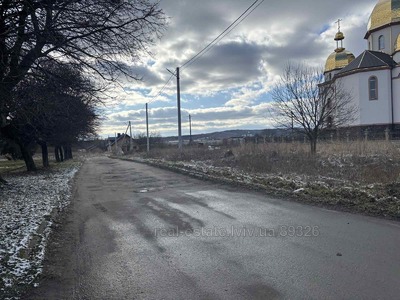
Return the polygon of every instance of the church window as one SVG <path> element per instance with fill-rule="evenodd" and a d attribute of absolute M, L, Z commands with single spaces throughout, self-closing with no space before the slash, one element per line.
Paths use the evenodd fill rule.
<path fill-rule="evenodd" d="M 378 37 L 380 38 L 378 40 L 379 44 L 379 50 L 381 50 L 385 49 L 385 40 L 383 35 L 382 35 Z"/>
<path fill-rule="evenodd" d="M 368 85 L 369 87 L 369 99 L 372 100 L 377 100 L 378 98 L 378 81 L 377 77 L 373 76 L 372 75 L 369 79 Z"/>

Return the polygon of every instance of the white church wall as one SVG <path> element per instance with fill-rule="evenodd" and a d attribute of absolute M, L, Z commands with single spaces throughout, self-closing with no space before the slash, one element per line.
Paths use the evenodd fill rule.
<path fill-rule="evenodd" d="M 359 101 L 360 97 L 359 92 L 360 94 L 359 83 L 359 79 L 356 73 L 348 76 L 342 77 L 338 79 L 339 83 L 339 86 L 351 94 L 353 101 L 352 106 L 356 107 L 357 111 L 357 112 L 353 121 L 348 124 L 345 125 L 348 126 L 356 126 L 360 124 L 360 112 Z"/>
<path fill-rule="evenodd" d="M 398 124 L 400 124 L 400 67 L 398 67 L 393 70 L 393 98 L 394 118 L 394 122 Z"/>
<path fill-rule="evenodd" d="M 390 82 L 391 78 L 391 70 L 378 70 L 380 71 L 363 72 L 352 74 L 341 78 L 343 84 L 343 88 L 352 93 L 353 103 L 358 110 L 354 120 L 350 126 L 356 126 L 379 125 L 391 123 L 391 86 Z M 369 100 L 369 92 L 368 81 L 371 76 L 376 76 L 378 80 L 378 100 Z M 400 96 L 400 86 L 398 91 Z"/>
<path fill-rule="evenodd" d="M 371 34 L 368 39 L 368 49 L 370 50 L 377 51 L 381 51 L 391 55 L 394 53 L 397 38 L 400 33 L 400 25 L 396 25 L 378 30 L 372 33 Z M 384 37 L 385 43 L 385 47 L 383 50 L 379 50 L 379 38 L 382 34 Z"/>
<path fill-rule="evenodd" d="M 361 113 L 360 121 L 360 125 L 378 125 L 391 123 L 391 70 L 378 70 L 380 71 L 375 71 L 358 73 L 359 79 L 359 89 L 360 115 Z M 378 100 L 369 100 L 369 92 L 368 81 L 371 76 L 376 76 L 378 80 Z"/>
<path fill-rule="evenodd" d="M 391 40 L 392 44 L 391 42 L 393 48 L 392 49 L 392 53 L 390 54 L 393 54 L 396 49 L 397 39 L 400 33 L 400 25 L 396 25 L 391 27 L 392 37 L 392 42 Z"/>

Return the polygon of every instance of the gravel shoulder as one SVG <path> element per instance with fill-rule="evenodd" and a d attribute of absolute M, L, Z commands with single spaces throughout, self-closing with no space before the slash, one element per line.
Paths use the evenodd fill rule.
<path fill-rule="evenodd" d="M 231 167 L 215 166 L 209 161 L 193 161 L 188 162 L 180 161 L 170 161 L 162 159 L 114 157 L 116 158 L 138 162 L 184 174 L 204 180 L 209 180 L 255 190 L 264 191 L 272 195 L 289 200 L 346 212 L 356 213 L 383 218 L 391 220 L 400 221 L 400 183 L 384 184 L 373 184 L 365 185 L 355 182 L 320 176 L 318 178 L 307 176 L 301 176 L 297 174 L 276 174 L 254 173 L 247 172 Z"/>

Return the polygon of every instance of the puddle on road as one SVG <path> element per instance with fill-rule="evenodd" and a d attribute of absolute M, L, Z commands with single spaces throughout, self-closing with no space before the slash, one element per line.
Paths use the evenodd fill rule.
<path fill-rule="evenodd" d="M 146 193 L 160 191 L 166 188 L 167 187 L 158 187 L 156 188 L 144 188 L 137 190 L 134 191 L 134 193 Z"/>

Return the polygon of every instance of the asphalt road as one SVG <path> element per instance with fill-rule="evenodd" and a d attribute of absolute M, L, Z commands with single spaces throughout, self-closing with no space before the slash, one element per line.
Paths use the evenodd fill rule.
<path fill-rule="evenodd" d="M 400 223 L 327 210 L 272 198 L 262 193 L 251 192 L 201 181 L 141 164 L 105 158 L 95 158 L 86 162 L 77 177 L 75 196 L 69 213 L 56 231 L 46 259 L 45 277 L 39 288 L 29 292 L 26 299 L 400 299 Z"/>

